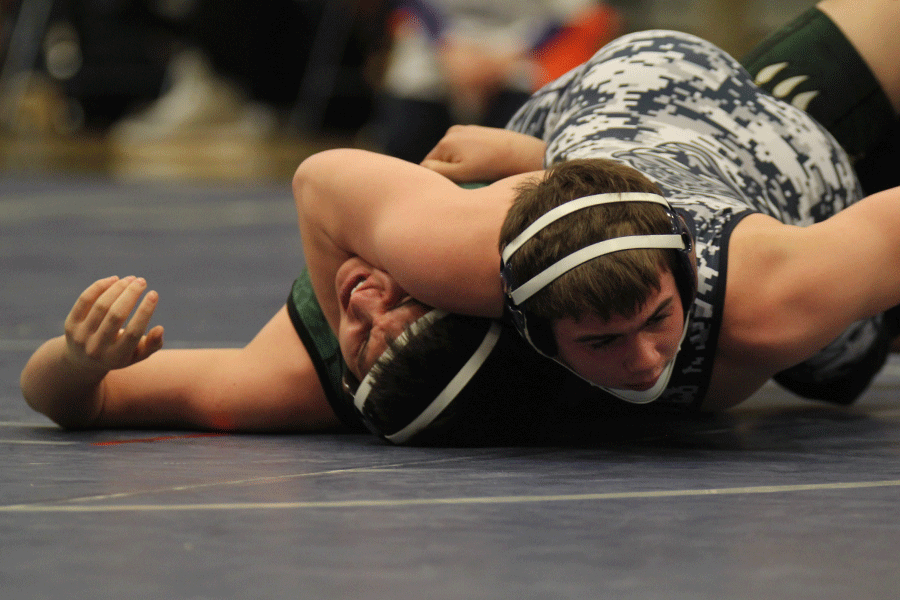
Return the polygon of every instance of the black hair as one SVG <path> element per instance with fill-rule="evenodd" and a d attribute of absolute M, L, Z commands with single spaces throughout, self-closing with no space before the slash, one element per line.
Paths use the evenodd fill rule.
<path fill-rule="evenodd" d="M 371 386 L 360 411 L 372 431 L 390 441 L 413 445 L 468 446 L 527 443 L 554 415 L 552 398 L 557 387 L 554 382 L 563 376 L 560 368 L 531 350 L 512 328 L 491 319 L 450 314 L 419 328 L 415 328 L 393 343 L 389 349 L 376 363 L 369 375 Z M 471 377 L 452 398 L 450 402 L 422 428 L 398 441 L 395 436 L 428 409 L 454 378 L 479 350 L 483 352 L 494 340 L 496 335 L 496 341 Z"/>

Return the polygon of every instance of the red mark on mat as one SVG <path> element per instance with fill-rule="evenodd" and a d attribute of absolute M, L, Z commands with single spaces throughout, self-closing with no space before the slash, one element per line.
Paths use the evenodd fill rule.
<path fill-rule="evenodd" d="M 176 435 L 166 436 L 162 436 L 147 438 L 139 438 L 123 440 L 117 440 L 101 442 L 97 442 L 90 444 L 93 446 L 106 446 L 136 443 L 150 443 L 164 441 L 182 440 L 187 439 L 224 436 L 229 434 L 223 433 L 199 433 L 197 434 Z"/>

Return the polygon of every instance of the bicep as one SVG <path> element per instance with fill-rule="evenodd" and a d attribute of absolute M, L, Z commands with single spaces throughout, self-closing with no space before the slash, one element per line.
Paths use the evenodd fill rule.
<path fill-rule="evenodd" d="M 842 327 L 851 322 L 878 314 L 900 303 L 900 225 L 900 188 L 895 188 L 865 198 L 823 222 L 798 230 L 803 239 L 791 269 L 802 274 L 795 286 L 804 288 L 799 294 L 816 310 L 828 311 L 844 321 Z"/>
<path fill-rule="evenodd" d="M 900 302 L 900 232 L 899 207 L 890 208 L 900 198 L 885 196 L 862 201 L 825 221 L 808 227 L 787 226 L 762 215 L 749 216 L 735 230 L 730 251 L 725 310 L 724 340 L 752 354 L 760 361 L 781 368 L 795 364 L 818 352 L 854 322 L 877 314 Z"/>
<path fill-rule="evenodd" d="M 341 264 L 354 255 L 391 274 L 407 292 L 421 301 L 447 310 L 495 316 L 502 310 L 502 296 L 499 281 L 499 230 L 513 196 L 515 185 L 530 174 L 508 179 L 477 190 L 462 189 L 444 177 L 420 166 L 375 154 L 349 150 L 323 153 L 305 161 L 294 181 L 306 257 L 317 296 L 327 317 L 334 324 L 337 310 L 333 279 Z M 338 172 L 340 163 L 346 167 Z"/>
<path fill-rule="evenodd" d="M 502 314 L 503 297 L 500 276 L 499 232 L 514 193 L 512 181 L 505 180 L 477 190 L 454 189 L 452 193 L 430 201 L 430 208 L 417 210 L 412 207 L 387 214 L 372 231 L 362 232 L 361 239 L 374 250 L 371 255 L 409 294 L 424 303 L 447 311 L 493 317 Z"/>
<path fill-rule="evenodd" d="M 286 310 L 282 308 L 246 347 L 238 349 L 209 349 L 163 350 L 126 369 L 111 372 L 104 383 L 102 412 L 96 424 L 100 427 L 148 427 L 268 432 L 273 431 L 309 431 L 336 426 L 339 422 L 328 404 L 309 355 L 293 328 Z"/>

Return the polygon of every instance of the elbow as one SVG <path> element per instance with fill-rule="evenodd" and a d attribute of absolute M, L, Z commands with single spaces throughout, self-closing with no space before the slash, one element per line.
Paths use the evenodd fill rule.
<path fill-rule="evenodd" d="M 337 168 L 331 155 L 336 151 L 330 150 L 312 155 L 301 162 L 294 174 L 292 181 L 292 192 L 294 197 L 296 209 L 301 223 L 316 209 L 316 198 L 322 195 L 315 193 L 316 188 L 321 186 L 321 182 L 324 175 Z"/>
<path fill-rule="evenodd" d="M 304 192 L 312 181 L 316 173 L 322 168 L 323 156 L 328 151 L 320 153 L 314 154 L 308 157 L 301 162 L 295 171 L 292 181 L 292 191 L 299 211 L 302 208 L 305 197 Z"/>
<path fill-rule="evenodd" d="M 29 363 L 23 370 L 20 377 L 20 388 L 23 399 L 32 410 L 45 416 L 63 429 L 72 430 L 83 430 L 96 428 L 100 412 L 99 407 L 99 390 L 80 398 L 76 392 L 67 393 L 45 384 L 46 377 Z"/>
<path fill-rule="evenodd" d="M 303 212 L 303 198 L 304 200 L 303 190 L 308 179 L 309 168 L 306 163 L 311 159 L 306 159 L 299 165 L 294 174 L 292 181 L 292 190 L 298 214 L 302 216 Z"/>
<path fill-rule="evenodd" d="M 30 360 L 21 372 L 19 383 L 22 396 L 27 405 L 33 410 L 49 417 L 62 426 L 49 412 L 44 400 L 44 396 L 37 385 L 37 374 L 32 372 L 32 363 Z"/>
<path fill-rule="evenodd" d="M 295 171 L 292 181 L 292 188 L 295 198 L 299 205 L 303 190 L 313 183 L 330 173 L 337 172 L 346 168 L 348 161 L 352 161 L 353 151 L 345 149 L 330 149 L 313 154 L 302 161 Z"/>
<path fill-rule="evenodd" d="M 295 171 L 292 181 L 292 187 L 295 197 L 297 197 L 304 184 L 308 178 L 310 170 L 310 164 L 313 163 L 316 155 L 314 155 L 305 159 L 300 163 Z"/>

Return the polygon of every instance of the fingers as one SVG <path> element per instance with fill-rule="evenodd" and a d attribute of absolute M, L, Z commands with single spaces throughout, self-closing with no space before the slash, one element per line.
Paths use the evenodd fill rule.
<path fill-rule="evenodd" d="M 158 303 L 158 295 L 155 291 L 148 292 L 141 301 L 147 285 L 144 279 L 131 276 L 123 279 L 112 277 L 97 281 L 84 291 L 75 304 L 66 321 L 66 334 L 73 357 L 87 364 L 94 364 L 109 369 L 127 366 L 133 362 L 132 356 L 147 357 L 162 346 L 162 327 L 156 327 L 148 335 L 144 335 Z"/>
<path fill-rule="evenodd" d="M 435 164 L 441 164 L 448 163 L 453 161 L 452 153 L 446 150 L 445 144 L 442 141 L 437 144 L 424 158 L 420 165 L 428 168 L 432 168 L 428 165 Z"/>
<path fill-rule="evenodd" d="M 154 291 L 150 291 L 143 299 L 125 328 L 120 331 L 118 341 L 121 347 L 120 352 L 124 355 L 129 356 L 136 353 L 141 345 L 143 356 L 137 360 L 141 360 L 162 346 L 162 328 L 157 326 L 145 336 L 144 333 L 147 329 L 151 318 L 155 310 L 158 300 L 158 294 Z M 140 288 L 136 293 L 135 300 L 139 297 L 146 285 L 132 286 Z"/>
<path fill-rule="evenodd" d="M 126 288 L 134 281 L 134 277 L 127 277 L 119 280 L 118 278 L 101 293 L 93 302 L 86 314 L 82 320 L 82 328 L 87 331 L 92 333 L 98 330 L 115 302 Z"/>
<path fill-rule="evenodd" d="M 131 364 L 135 363 L 145 359 L 163 347 L 163 335 L 164 331 L 162 326 L 156 326 L 147 333 L 147 335 L 142 337 L 132 353 Z"/>
<path fill-rule="evenodd" d="M 154 301 L 148 315 L 146 308 L 146 300 L 140 304 L 145 310 L 136 313 L 124 331 L 120 331 L 137 304 L 146 287 L 146 281 L 139 278 L 126 278 L 113 286 L 101 296 L 96 305 L 98 309 L 91 317 L 103 317 L 96 330 L 101 343 L 113 343 L 120 335 L 130 342 L 136 344 L 146 328 L 155 306 Z M 109 308 L 105 310 L 105 314 L 101 314 L 106 306 L 107 301 Z"/>
<path fill-rule="evenodd" d="M 81 294 L 67 317 L 67 321 L 79 322 L 85 319 L 93 306 L 100 296 L 111 286 L 118 281 L 118 277 L 112 276 L 96 281 Z"/>
<path fill-rule="evenodd" d="M 451 179 L 461 169 L 461 158 L 458 153 L 454 151 L 453 146 L 447 142 L 445 138 L 434 147 L 423 160 L 420 165 L 424 167 Z"/>
<path fill-rule="evenodd" d="M 458 163 L 448 162 L 443 160 L 431 159 L 424 159 L 420 165 L 450 179 L 453 179 L 452 175 L 454 175 L 459 169 Z"/>
<path fill-rule="evenodd" d="M 137 334 L 139 338 L 147 328 L 152 317 L 158 302 L 158 294 L 154 291 L 149 291 L 141 302 L 126 329 L 127 334 L 132 336 Z M 143 289 L 135 294 L 139 296 Z M 146 288 L 146 283 L 144 283 L 142 288 Z"/>
<path fill-rule="evenodd" d="M 462 136 L 466 130 L 464 126 L 456 125 L 452 125 L 447 131 L 442 138 L 427 154 L 420 165 L 428 167 L 427 163 L 443 164 L 459 162 L 460 159 L 455 149 L 458 143 L 456 140 Z"/>

